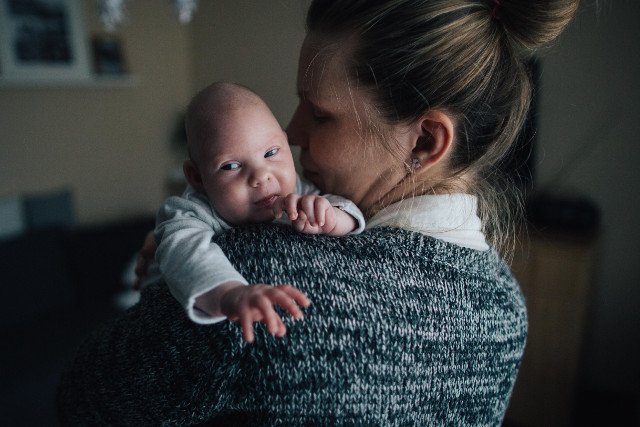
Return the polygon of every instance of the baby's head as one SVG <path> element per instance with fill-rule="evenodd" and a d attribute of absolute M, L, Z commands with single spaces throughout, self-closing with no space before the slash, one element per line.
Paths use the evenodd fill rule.
<path fill-rule="evenodd" d="M 296 177 L 292 156 L 285 133 L 265 103 L 254 93 L 245 87 L 230 83 L 213 83 L 198 93 L 189 104 L 185 120 L 189 153 L 189 159 L 184 162 L 184 173 L 190 185 L 196 190 L 206 194 L 212 206 L 222 218 L 234 225 L 257 222 L 267 222 L 274 219 L 271 206 L 277 196 L 285 196 L 295 191 Z"/>

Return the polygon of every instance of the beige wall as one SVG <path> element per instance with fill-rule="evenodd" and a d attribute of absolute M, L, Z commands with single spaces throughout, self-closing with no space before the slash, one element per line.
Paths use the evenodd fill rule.
<path fill-rule="evenodd" d="M 223 0 L 219 1 L 201 1 L 198 12 L 193 23 L 194 89 L 197 90 L 216 80 L 225 80 L 234 81 L 248 86 L 261 95 L 272 109 L 282 126 L 286 126 L 297 104 L 296 85 L 297 66 L 299 49 L 304 37 L 304 18 L 309 1 L 303 0 L 270 0 L 266 2 L 257 2 L 253 0 Z"/>
<path fill-rule="evenodd" d="M 271 0 L 267 3 L 258 3 L 252 0 L 222 0 L 218 1 L 201 2 L 192 26 L 193 73 L 194 77 L 193 93 L 216 80 L 226 80 L 246 85 L 258 93 L 267 103 L 282 126 L 285 128 L 298 103 L 296 92 L 296 81 L 299 50 L 305 35 L 304 19 L 310 0 Z M 291 147 L 298 168 L 298 147 Z"/>
<path fill-rule="evenodd" d="M 246 0 L 201 1 L 193 22 L 186 26 L 180 25 L 174 15 L 170 1 L 137 0 L 127 3 L 130 22 L 119 31 L 134 80 L 133 84 L 102 86 L 0 87 L 0 195 L 40 192 L 66 187 L 73 189 L 78 217 L 80 223 L 95 223 L 143 213 L 153 214 L 166 193 L 165 181 L 170 169 L 180 164 L 183 154 L 169 143 L 177 118 L 194 92 L 215 80 L 231 80 L 247 85 L 264 97 L 284 127 L 297 104 L 295 90 L 298 50 L 304 36 L 304 17 L 308 0 L 272 0 L 266 8 L 265 3 Z M 99 31 L 95 1 L 83 1 L 87 34 Z"/>
<path fill-rule="evenodd" d="M 142 213 L 153 213 L 164 195 L 164 177 L 170 164 L 174 163 L 169 143 L 170 132 L 189 95 L 191 84 L 190 46 L 187 27 L 179 25 L 173 15 L 170 3 L 151 0 L 140 0 L 129 3 L 130 23 L 121 33 L 130 67 L 136 79 L 132 86 L 77 86 L 0 88 L 0 195 L 47 191 L 63 187 L 70 187 L 74 193 L 78 218 L 81 223 L 99 222 Z M 85 8 L 85 22 L 89 34 L 97 29 L 95 1 L 81 1 Z"/>

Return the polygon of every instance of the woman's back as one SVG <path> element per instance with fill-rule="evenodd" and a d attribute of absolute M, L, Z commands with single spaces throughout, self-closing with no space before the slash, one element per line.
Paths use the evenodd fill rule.
<path fill-rule="evenodd" d="M 296 234 L 287 228 L 254 226 L 230 231 L 217 241 L 249 282 L 290 283 L 307 293 L 313 302 L 302 322 L 287 323 L 288 335 L 282 339 L 272 338 L 259 326 L 254 345 L 244 345 L 239 328 L 229 322 L 203 327 L 190 323 L 164 286 L 151 288 L 143 296 L 142 302 L 124 317 L 95 334 L 80 351 L 74 368 L 62 383 L 60 407 L 63 422 L 150 423 L 192 424 L 243 421 L 249 424 L 413 424 L 500 425 L 516 376 L 526 337 L 526 313 L 522 296 L 508 269 L 495 253 L 469 250 L 416 233 L 390 228 L 373 228 L 358 236 L 337 239 Z"/>

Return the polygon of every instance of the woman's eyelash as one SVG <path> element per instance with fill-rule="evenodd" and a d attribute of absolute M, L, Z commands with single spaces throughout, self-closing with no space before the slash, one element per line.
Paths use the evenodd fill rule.
<path fill-rule="evenodd" d="M 319 110 L 314 104 L 307 100 L 303 99 L 302 95 L 298 94 L 300 101 L 300 105 L 305 105 L 311 113 L 312 119 L 318 123 L 322 123 L 330 119 L 330 115 L 326 113 Z"/>
<path fill-rule="evenodd" d="M 323 122 L 329 119 L 329 116 L 325 113 L 319 111 L 315 109 L 313 109 L 312 112 L 313 119 L 317 122 Z"/>

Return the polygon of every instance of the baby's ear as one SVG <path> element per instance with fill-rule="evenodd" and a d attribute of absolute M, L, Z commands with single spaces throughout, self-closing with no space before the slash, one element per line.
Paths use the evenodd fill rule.
<path fill-rule="evenodd" d="M 196 164 L 190 159 L 186 159 L 183 164 L 183 171 L 189 185 L 197 191 L 204 191 L 202 177 L 198 169 Z"/>

